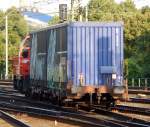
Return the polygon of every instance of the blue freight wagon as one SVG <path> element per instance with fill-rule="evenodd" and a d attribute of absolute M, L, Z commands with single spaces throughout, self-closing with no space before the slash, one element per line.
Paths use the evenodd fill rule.
<path fill-rule="evenodd" d="M 45 96 L 60 98 L 60 96 L 66 98 L 81 98 L 90 93 L 90 95 L 105 95 L 107 92 L 109 95 L 124 94 L 123 77 L 123 62 L 124 58 L 123 49 L 124 46 L 123 41 L 123 22 L 70 22 L 68 23 L 63 23 L 59 24 L 43 29 L 36 31 L 30 33 L 31 39 L 31 50 L 30 73 L 30 92 L 38 94 L 39 93 L 45 94 Z"/>

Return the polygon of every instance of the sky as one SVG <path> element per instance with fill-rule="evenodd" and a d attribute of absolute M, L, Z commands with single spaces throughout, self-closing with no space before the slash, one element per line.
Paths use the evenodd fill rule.
<path fill-rule="evenodd" d="M 1 9 L 5 10 L 11 6 L 17 6 L 18 8 L 19 4 L 19 0 L 0 0 L 0 9 Z M 139 8 L 143 6 L 147 6 L 146 5 L 150 6 L 150 0 L 134 0 L 135 3 L 137 8 Z M 125 1 L 123 0 L 114 0 L 118 3 L 120 3 L 121 1 Z M 67 2 L 65 1 L 70 1 L 68 0 L 58 0 L 62 2 L 64 1 Z M 57 0 L 48 0 L 51 1 L 59 1 Z M 89 1 L 87 0 L 81 0 L 85 2 L 85 1 Z M 32 1 L 30 0 L 25 0 L 28 1 Z M 36 0 L 35 0 L 33 1 L 38 1 Z"/>
<path fill-rule="evenodd" d="M 45 20 L 45 17 L 42 15 L 41 15 L 42 13 L 47 15 L 49 14 L 47 12 L 46 14 L 47 10 L 49 13 L 49 9 L 50 9 L 51 12 L 52 10 L 52 12 L 57 10 L 58 8 L 56 4 L 57 3 L 59 2 L 58 1 L 60 2 L 59 3 L 66 3 L 70 2 L 70 0 L 53 0 L 48 0 L 49 2 L 53 7 L 53 8 L 49 8 L 49 6 L 50 5 L 46 3 L 45 6 L 43 3 L 43 5 L 39 5 L 40 12 L 41 10 L 42 12 L 40 15 L 36 16 L 34 15 L 36 14 L 32 15 L 27 15 L 25 14 L 26 19 L 30 21 L 34 20 L 35 23 L 35 20 L 41 24 L 42 21 L 44 24 L 46 24 L 44 23 L 48 21 L 44 21 L 42 20 Z M 22 3 L 26 2 L 24 3 L 28 2 L 28 5 L 32 3 L 31 1 L 33 0 L 0 0 L 0 10 L 6 11 L 9 8 L 13 6 L 18 7 L 19 7 L 19 1 L 25 1 Z M 150 0 L 134 0 L 135 3 L 137 8 L 141 8 L 142 6 L 146 6 L 146 5 L 150 6 Z M 80 4 L 84 3 L 84 5 L 82 6 L 84 6 L 86 2 L 87 4 L 89 0 L 82 0 L 82 3 Z M 125 0 L 114 0 L 118 3 L 122 2 L 123 1 Z M 39 0 L 34 0 L 34 2 L 37 1 L 41 1 Z M 40 17 L 43 16 L 43 18 Z M 42 0 L 45 1 L 47 0 Z M 51 4 L 54 3 L 55 3 L 55 4 Z M 42 6 L 44 5 L 44 7 Z M 46 8 L 46 11 L 45 10 Z"/>

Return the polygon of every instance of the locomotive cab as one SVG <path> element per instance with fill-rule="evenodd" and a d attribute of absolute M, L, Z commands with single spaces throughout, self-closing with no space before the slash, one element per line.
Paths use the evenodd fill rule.
<path fill-rule="evenodd" d="M 24 58 L 28 58 L 29 54 L 29 49 L 25 48 L 22 50 L 22 57 Z"/>

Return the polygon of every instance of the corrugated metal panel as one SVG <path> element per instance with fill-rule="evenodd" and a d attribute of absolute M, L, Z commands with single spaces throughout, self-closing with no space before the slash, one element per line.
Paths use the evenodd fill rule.
<path fill-rule="evenodd" d="M 36 59 L 37 47 L 37 42 L 36 44 L 37 40 L 37 34 L 32 34 L 31 47 L 31 54 L 30 67 L 30 77 L 31 79 L 35 79 L 36 75 L 35 77 L 36 73 L 36 65 L 35 67 L 36 63 Z"/>
<path fill-rule="evenodd" d="M 111 85 L 112 81 L 112 73 L 114 73 L 114 68 L 117 75 L 117 79 L 115 84 L 117 84 L 122 85 L 123 71 L 122 72 L 123 56 L 123 30 L 122 23 L 81 23 L 77 22 L 79 23 L 71 23 L 68 29 L 68 79 L 73 80 L 73 84 L 76 86 L 80 86 L 79 80 L 79 76 L 82 74 L 84 78 L 84 85 L 93 85 L 97 86 L 106 84 Z M 108 84 L 108 79 L 110 82 L 110 84 Z M 105 69 L 103 68 L 105 65 Z M 111 69 L 109 68 L 112 67 Z"/>
<path fill-rule="evenodd" d="M 123 27 L 122 23 L 113 23 L 115 22 L 109 23 L 87 22 L 85 23 L 78 22 L 74 23 L 66 23 L 54 26 L 44 29 L 39 32 L 33 32 L 32 44 L 31 53 L 31 79 L 43 80 L 47 78 L 49 87 L 56 87 L 58 86 L 53 86 L 53 82 L 57 83 L 60 82 L 67 82 L 68 80 L 72 80 L 75 87 L 80 85 L 79 81 L 79 77 L 83 74 L 84 81 L 84 85 L 89 85 L 98 86 L 106 84 L 112 85 L 112 73 L 116 72 L 117 76 L 115 83 L 121 85 L 123 78 Z M 46 50 L 47 55 L 43 56 Z M 108 84 L 108 79 L 109 81 L 110 84 Z"/>
<path fill-rule="evenodd" d="M 39 54 L 43 53 L 41 54 L 46 53 L 46 45 L 47 47 L 46 41 L 47 37 L 46 39 L 47 33 L 47 31 L 41 31 L 37 33 L 37 53 L 41 53 Z"/>
<path fill-rule="evenodd" d="M 67 82 L 67 28 L 64 26 L 61 27 L 53 29 L 50 29 L 48 32 L 49 41 L 48 42 L 48 48 L 47 65 L 47 74 L 48 86 L 51 87 L 57 88 L 60 81 L 61 82 Z"/>
<path fill-rule="evenodd" d="M 47 52 L 46 46 L 47 48 L 46 44 L 47 45 L 46 31 L 42 32 L 32 34 L 32 40 L 31 55 L 30 73 L 30 75 L 31 79 L 38 80 L 45 80 L 43 81 L 47 80 L 47 72 L 46 74 L 47 69 L 46 62 L 47 64 L 46 60 L 47 62 L 47 57 L 46 50 Z"/>

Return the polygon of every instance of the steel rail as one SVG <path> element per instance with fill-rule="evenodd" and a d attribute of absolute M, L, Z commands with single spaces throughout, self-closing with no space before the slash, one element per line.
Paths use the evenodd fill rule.
<path fill-rule="evenodd" d="M 117 105 L 117 106 L 110 108 L 113 110 L 118 110 L 122 112 L 126 112 L 138 114 L 142 115 L 146 115 L 150 116 L 150 108 L 145 108 L 137 107 L 122 105 Z"/>
<path fill-rule="evenodd" d="M 30 127 L 30 126 L 26 124 L 21 121 L 18 120 L 7 113 L 1 110 L 0 111 L 0 117 L 12 125 L 14 125 L 16 127 Z"/>
<path fill-rule="evenodd" d="M 150 99 L 138 98 L 129 98 L 129 100 L 122 99 L 119 101 L 124 102 L 138 103 L 145 104 L 150 104 Z"/>
<path fill-rule="evenodd" d="M 88 110 L 96 113 L 99 114 L 111 117 L 112 119 L 113 117 L 113 121 L 117 123 L 118 120 L 118 123 L 123 123 L 121 124 L 129 126 L 133 127 L 131 126 L 138 127 L 148 127 L 150 126 L 150 122 L 149 122 L 142 120 L 127 116 L 126 116 L 116 113 L 103 109 L 96 107 L 98 106 L 94 107 L 94 105 L 90 107 L 86 105 L 79 105 L 80 108 L 84 110 Z"/>
<path fill-rule="evenodd" d="M 24 106 L 19 106 L 6 103 L 7 104 L 3 103 L 0 103 L 0 108 L 4 110 L 17 111 L 30 114 L 34 115 L 45 116 L 56 118 L 67 120 L 74 122 L 78 122 L 82 124 L 91 125 L 89 126 L 104 127 L 127 127 L 119 123 L 115 123 L 112 121 L 107 120 L 103 119 L 97 119 L 93 117 L 88 116 L 83 114 L 73 113 L 60 111 L 52 110 L 43 109 L 39 108 Z"/>
<path fill-rule="evenodd" d="M 69 112 L 71 111 L 65 108 L 62 108 L 62 107 L 50 104 L 46 104 L 41 102 L 37 102 L 32 100 L 28 100 L 24 98 L 20 97 L 22 98 L 18 97 L 20 98 L 17 97 L 16 99 L 16 96 L 0 96 L 1 99 L 2 97 L 4 102 L 5 100 L 5 103 L 7 99 L 7 102 L 16 103 L 17 105 L 17 101 L 21 101 L 21 103 L 26 102 L 24 103 L 28 103 L 33 106 L 40 106 L 38 107 L 49 109 L 49 108 L 54 109 L 58 111 L 69 111 Z M 102 114 L 104 115 L 116 117 L 116 119 L 120 119 L 123 121 L 132 121 L 136 119 L 134 119 L 129 117 L 123 118 L 126 116 L 121 115 L 120 118 L 117 117 L 119 116 L 115 114 L 113 115 L 112 116 L 112 112 L 105 111 L 96 107 L 94 108 L 96 109 L 94 109 L 96 113 Z M 145 124 L 146 123 L 140 120 L 139 120 L 134 121 L 140 124 L 144 124 L 143 123 Z M 14 100 L 15 101 L 10 101 L 10 99 Z M 73 114 L 75 111 L 72 111 Z M 28 104 L 24 104 L 22 105 L 26 105 Z"/>
<path fill-rule="evenodd" d="M 129 86 L 128 89 L 131 90 L 150 90 L 150 86 L 147 87 L 143 86 L 144 87 L 134 86 L 136 87 Z"/>
<path fill-rule="evenodd" d="M 150 95 L 150 90 L 138 90 L 132 89 L 128 89 L 128 93 L 131 94 L 143 94 Z"/>
<path fill-rule="evenodd" d="M 10 95 L 12 94 L 8 95 L 8 94 L 5 96 L 0 96 L 0 98 L 3 98 L 4 100 L 8 99 L 8 101 L 13 100 L 13 101 L 10 101 L 13 102 L 14 101 L 16 103 L 17 101 L 21 101 L 25 103 L 29 103 L 35 106 L 45 107 L 45 108 L 49 107 L 50 106 L 50 108 L 61 111 L 67 111 L 69 110 L 59 107 L 61 106 L 56 106 L 49 104 L 49 105 L 47 104 L 39 102 L 36 102 L 32 100 L 29 100 L 23 97 L 19 97 L 14 95 L 15 94 Z M 106 123 L 111 124 L 112 127 L 114 125 L 115 127 L 118 126 L 131 126 L 131 125 L 133 126 L 134 124 L 134 127 L 138 127 L 142 125 L 145 126 L 147 126 L 147 124 L 150 125 L 147 121 L 145 124 L 145 120 L 143 123 L 142 119 L 140 122 L 138 119 L 132 119 L 128 117 L 128 119 L 123 118 L 126 117 L 122 115 L 120 116 L 121 120 L 119 121 L 120 120 L 116 120 L 119 122 L 113 121 L 114 120 L 108 121 L 103 119 L 104 122 L 105 120 L 105 126 L 106 124 Z M 114 114 L 112 116 L 112 112 L 108 112 L 107 110 L 107 114 L 105 111 L 104 113 L 104 109 L 102 112 L 102 109 L 95 107 L 93 108 L 95 112 L 100 114 L 107 115 L 113 117 L 114 117 Z M 70 112 L 67 114 L 64 115 L 70 115 L 67 117 L 72 119 L 72 111 L 70 114 Z M 81 114 L 77 114 L 80 116 L 78 116 L 78 120 L 80 120 L 81 116 Z M 88 121 L 91 120 L 91 117 L 90 119 L 86 120 L 86 122 L 90 122 Z M 115 117 L 118 119 L 119 116 L 115 114 L 116 115 Z M 31 113 L 30 108 L 28 108 L 28 109 Z M 2 107 L 4 108 L 5 106 L 3 105 Z M 36 113 L 37 109 L 36 110 L 34 109 Z M 43 112 L 43 111 L 44 110 L 40 111 Z M 49 115 L 51 114 L 46 114 Z M 122 122 L 125 121 L 127 122 Z M 131 121 L 130 123 L 128 122 Z M 43 115 L 45 115 L 44 113 Z M 74 119 L 76 119 L 75 117 Z M 135 121 L 136 120 L 138 121 Z M 136 122 L 138 123 L 135 123 Z"/>
<path fill-rule="evenodd" d="M 4 94 L 0 94 L 0 99 L 1 103 L 3 100 L 3 102 L 14 103 L 20 105 L 20 104 L 23 105 L 32 106 L 41 108 L 46 109 L 54 109 L 58 111 L 60 110 L 63 111 L 70 112 L 74 112 L 72 113 L 76 112 L 76 111 L 63 107 L 57 105 L 51 104 L 49 101 L 48 103 L 39 101 L 31 100 L 24 97 L 20 97 L 19 95 L 19 97 L 17 96 Z"/>
<path fill-rule="evenodd" d="M 6 80 L 8 81 L 4 80 L 0 80 L 0 85 L 13 86 L 13 82 L 10 80 Z"/>
<path fill-rule="evenodd" d="M 150 104 L 150 99 L 146 99 L 138 98 L 130 98 L 131 102 L 137 102 Z"/>

